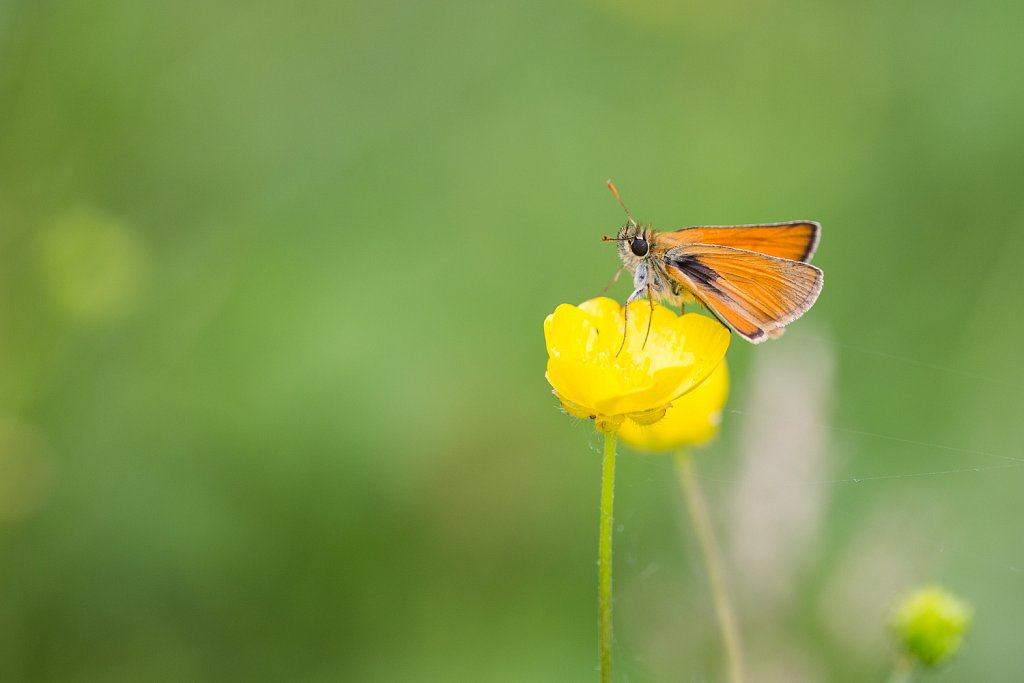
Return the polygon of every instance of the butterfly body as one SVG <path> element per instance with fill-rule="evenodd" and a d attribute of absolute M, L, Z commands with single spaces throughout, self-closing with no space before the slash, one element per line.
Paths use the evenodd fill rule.
<path fill-rule="evenodd" d="M 812 220 L 756 225 L 691 227 L 669 232 L 660 232 L 639 224 L 630 217 L 615 238 L 624 267 L 632 273 L 634 289 L 628 302 L 648 298 L 679 306 L 699 302 L 748 341 L 755 343 L 780 336 L 787 325 L 810 309 L 822 289 L 823 271 L 808 263 L 818 244 L 821 226 Z"/>

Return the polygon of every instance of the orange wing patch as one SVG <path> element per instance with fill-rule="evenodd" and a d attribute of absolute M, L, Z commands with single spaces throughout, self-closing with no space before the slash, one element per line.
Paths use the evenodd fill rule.
<path fill-rule="evenodd" d="M 812 221 L 797 221 L 784 223 L 755 225 L 690 227 L 671 232 L 659 233 L 659 241 L 663 241 L 669 248 L 692 244 L 717 245 L 739 249 L 791 260 L 807 262 L 811 259 L 818 243 L 820 232 L 820 224 Z"/>
<path fill-rule="evenodd" d="M 690 244 L 667 251 L 664 257 L 666 271 L 744 337 L 755 344 L 779 336 L 785 326 L 799 317 L 813 305 L 822 288 L 823 274 L 817 267 L 801 262 L 715 244 Z"/>

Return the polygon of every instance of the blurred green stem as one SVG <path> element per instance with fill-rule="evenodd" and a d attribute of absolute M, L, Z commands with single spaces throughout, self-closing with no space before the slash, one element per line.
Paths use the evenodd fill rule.
<path fill-rule="evenodd" d="M 612 679 L 612 544 L 615 465 L 617 432 L 608 430 L 605 435 L 600 514 L 599 553 L 599 636 L 600 683 L 610 683 Z"/>
<path fill-rule="evenodd" d="M 698 482 L 690 455 L 681 450 L 675 457 L 677 470 L 702 553 L 711 588 L 717 618 L 726 650 L 729 672 L 729 682 L 734 683 L 743 683 L 745 676 L 740 634 L 732 605 L 730 600 L 719 550 L 704 497 Z"/>
<path fill-rule="evenodd" d="M 913 679 L 913 675 L 914 667 L 913 662 L 909 657 L 901 655 L 897 660 L 887 683 L 910 683 Z"/>

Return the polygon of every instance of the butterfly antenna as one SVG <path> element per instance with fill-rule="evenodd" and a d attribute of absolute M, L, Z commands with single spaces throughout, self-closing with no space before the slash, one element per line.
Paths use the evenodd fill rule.
<path fill-rule="evenodd" d="M 628 210 L 625 205 L 613 183 L 610 179 L 607 181 L 607 185 L 615 197 L 622 207 L 630 222 L 635 226 L 637 223 Z"/>

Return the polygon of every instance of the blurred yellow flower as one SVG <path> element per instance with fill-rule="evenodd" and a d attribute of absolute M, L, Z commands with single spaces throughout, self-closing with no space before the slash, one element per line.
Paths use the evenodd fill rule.
<path fill-rule="evenodd" d="M 722 418 L 722 411 L 729 393 L 729 377 L 727 364 L 724 359 L 707 379 L 691 391 L 672 401 L 663 419 L 647 426 L 630 421 L 623 422 L 619 433 L 621 440 L 637 449 L 652 452 L 667 451 L 689 446 L 698 446 L 708 441 L 716 435 Z"/>
<path fill-rule="evenodd" d="M 700 385 L 722 362 L 730 340 L 730 332 L 715 320 L 695 313 L 680 316 L 656 303 L 653 310 L 646 300 L 630 305 L 628 330 L 624 329 L 624 308 L 612 299 L 601 297 L 584 302 L 578 307 L 563 303 L 544 322 L 545 339 L 549 355 L 546 376 L 567 413 L 577 417 L 594 419 L 600 431 L 617 431 L 626 419 L 639 424 L 651 424 L 662 418 L 671 402 Z M 625 331 L 625 344 L 619 353 Z M 645 343 L 649 320 L 650 331 Z"/>

